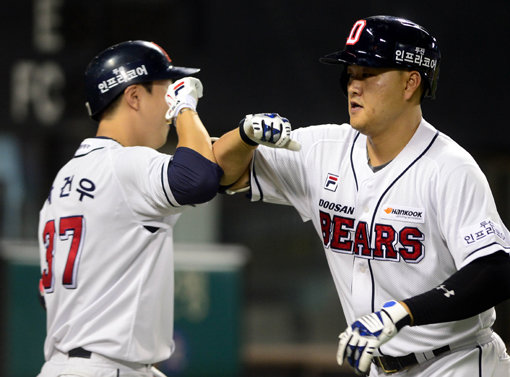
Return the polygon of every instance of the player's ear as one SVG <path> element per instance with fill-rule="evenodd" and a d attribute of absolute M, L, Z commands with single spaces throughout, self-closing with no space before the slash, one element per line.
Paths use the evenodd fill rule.
<path fill-rule="evenodd" d="M 136 84 L 128 86 L 125 90 L 124 89 L 123 96 L 125 101 L 128 106 L 135 110 L 138 110 L 140 105 L 140 86 Z"/>
<path fill-rule="evenodd" d="M 417 95 L 419 99 L 421 96 L 421 85 L 422 81 L 420 73 L 417 71 L 410 71 L 406 73 L 407 80 L 406 78 L 405 95 L 405 99 L 410 100 L 413 96 Z"/>

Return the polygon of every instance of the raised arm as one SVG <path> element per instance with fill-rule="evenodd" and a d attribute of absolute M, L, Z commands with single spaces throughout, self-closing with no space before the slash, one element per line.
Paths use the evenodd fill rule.
<path fill-rule="evenodd" d="M 218 140 L 213 145 L 213 151 L 218 164 L 222 167 L 224 174 L 220 182 L 221 186 L 226 186 L 235 191 L 249 186 L 249 167 L 255 149 L 260 144 L 274 148 L 285 148 L 296 151 L 300 149 L 300 144 L 290 138 L 291 128 L 289 121 L 274 113 L 259 113 L 261 114 L 248 115 L 241 121 L 239 127 L 226 133 Z"/>
<path fill-rule="evenodd" d="M 199 79 L 188 77 L 169 85 L 165 98 L 169 108 L 166 115 L 167 121 L 175 126 L 178 138 L 177 148 L 167 170 L 169 183 L 172 193 L 179 204 L 196 204 L 209 201 L 217 194 L 220 180 L 223 172 L 216 162 L 212 149 L 211 139 L 205 127 L 201 121 L 196 111 L 198 99 L 202 97 L 203 88 Z"/>
<path fill-rule="evenodd" d="M 216 162 L 212 149 L 211 139 L 196 110 L 198 99 L 202 97 L 203 93 L 203 87 L 199 79 L 191 77 L 180 80 L 170 85 L 166 94 L 166 99 L 169 109 L 166 115 L 167 121 L 175 126 L 176 131 L 178 138 L 177 148 L 184 147 L 194 150 L 201 155 L 211 161 Z"/>

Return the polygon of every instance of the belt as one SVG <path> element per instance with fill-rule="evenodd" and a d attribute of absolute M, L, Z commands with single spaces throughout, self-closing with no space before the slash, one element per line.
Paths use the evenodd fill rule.
<path fill-rule="evenodd" d="M 91 352 L 86 350 L 81 347 L 79 347 L 77 348 L 72 349 L 68 352 L 68 356 L 70 357 L 74 357 L 90 359 L 91 355 Z"/>
<path fill-rule="evenodd" d="M 398 357 L 386 356 L 374 356 L 373 362 L 382 369 L 385 374 L 390 374 L 398 372 L 410 367 L 419 363 L 419 361 L 414 353 L 403 356 Z M 433 350 L 431 354 L 436 357 L 450 350 L 450 346 L 449 345 Z"/>
<path fill-rule="evenodd" d="M 91 358 L 92 352 L 88 351 L 81 347 L 76 348 L 72 349 L 68 352 L 68 357 L 73 357 L 89 359 Z M 128 363 L 132 366 L 129 367 L 139 367 L 142 366 L 147 368 L 151 368 L 153 364 L 151 364 L 150 364 Z M 133 364 L 136 364 L 136 366 L 133 366 Z"/>

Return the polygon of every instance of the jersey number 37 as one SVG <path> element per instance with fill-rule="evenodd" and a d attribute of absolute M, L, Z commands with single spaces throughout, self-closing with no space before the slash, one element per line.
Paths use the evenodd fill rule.
<path fill-rule="evenodd" d="M 62 283 L 65 288 L 72 289 L 76 289 L 77 277 L 77 272 L 85 230 L 85 220 L 83 216 L 72 216 L 68 217 L 62 217 L 58 222 L 58 234 L 55 220 L 51 220 L 46 223 L 42 235 L 46 251 L 46 267 L 42 273 L 42 284 L 45 292 L 50 293 L 54 291 L 55 277 L 55 261 L 57 248 L 56 243 L 58 240 L 63 241 L 70 241 L 70 245 L 67 251 L 67 258 L 62 275 Z"/>

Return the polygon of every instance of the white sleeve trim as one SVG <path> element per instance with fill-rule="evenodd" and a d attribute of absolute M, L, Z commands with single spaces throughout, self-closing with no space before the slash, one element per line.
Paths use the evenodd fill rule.
<path fill-rule="evenodd" d="M 181 206 L 175 199 L 171 190 L 168 178 L 168 168 L 170 163 L 173 158 L 173 155 L 171 158 L 167 159 L 167 160 L 163 165 L 162 163 L 161 172 L 161 183 L 164 194 L 169 204 L 174 207 L 179 207 Z"/>

